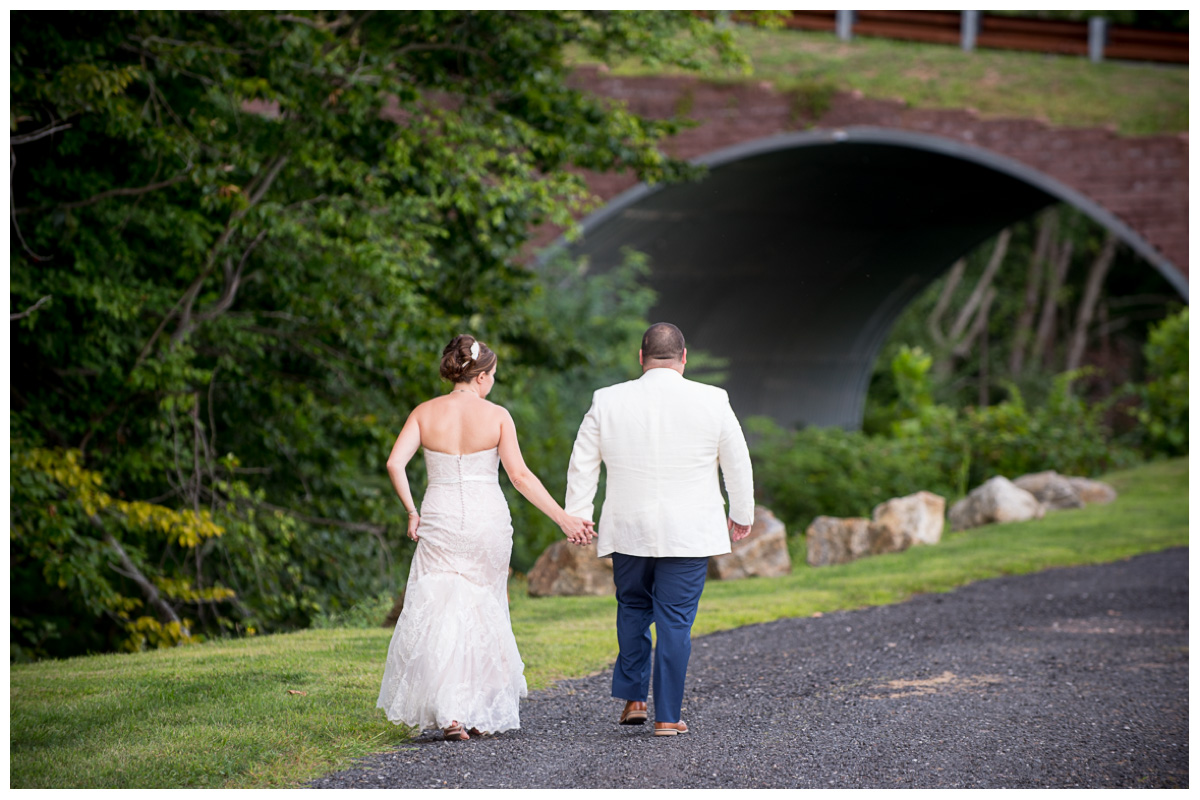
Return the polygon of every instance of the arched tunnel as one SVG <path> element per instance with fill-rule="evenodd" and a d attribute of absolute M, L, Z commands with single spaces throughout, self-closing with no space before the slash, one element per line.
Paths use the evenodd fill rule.
<path fill-rule="evenodd" d="M 640 251 L 651 258 L 651 284 L 659 295 L 652 321 L 672 321 L 683 330 L 689 346 L 729 360 L 724 385 L 739 416 L 768 415 L 785 425 L 860 427 L 873 362 L 892 325 L 907 305 L 954 261 L 1006 227 L 1061 199 L 1083 210 L 1147 259 L 1186 298 L 1187 278 L 1120 220 L 1072 189 L 1013 160 L 980 148 L 932 136 L 880 128 L 849 128 L 845 130 L 787 134 L 732 147 L 696 160 L 710 168 L 701 182 L 631 189 L 583 222 L 583 236 L 568 247 L 572 255 L 588 257 L 590 271 L 607 271 L 622 261 L 624 247 Z"/>

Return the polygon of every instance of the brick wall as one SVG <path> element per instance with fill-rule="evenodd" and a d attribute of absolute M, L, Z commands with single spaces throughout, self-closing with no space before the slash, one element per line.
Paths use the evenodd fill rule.
<path fill-rule="evenodd" d="M 1065 128 L 1034 119 L 982 118 L 970 110 L 909 109 L 899 102 L 868 99 L 849 93 L 835 94 L 827 110 L 817 118 L 807 115 L 803 99 L 757 83 L 716 84 L 689 77 L 615 77 L 594 68 L 575 73 L 576 85 L 626 103 L 633 112 L 658 119 L 684 113 L 702 124 L 678 134 L 664 145 L 673 156 L 690 159 L 739 143 L 793 131 L 866 125 L 924 133 L 981 147 L 1023 163 L 1080 192 L 1124 222 L 1187 276 L 1188 272 L 1188 135 L 1122 136 L 1104 128 Z M 606 201 L 637 184 L 633 175 L 588 175 L 589 187 Z M 538 246 L 550 242 L 558 232 L 546 228 L 537 238 Z"/>

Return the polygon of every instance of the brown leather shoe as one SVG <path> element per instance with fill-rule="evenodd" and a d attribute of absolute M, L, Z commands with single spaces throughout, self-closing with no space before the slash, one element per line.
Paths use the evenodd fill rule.
<path fill-rule="evenodd" d="M 470 737 L 461 724 L 456 721 L 452 721 L 451 725 L 443 730 L 443 739 L 446 741 L 455 741 L 468 740 Z"/>
<path fill-rule="evenodd" d="M 655 731 L 654 736 L 674 736 L 680 734 L 685 734 L 689 732 L 686 724 L 682 721 L 674 723 L 660 722 L 654 722 Z"/>
<path fill-rule="evenodd" d="M 648 719 L 647 706 L 646 701 L 628 701 L 620 717 L 619 724 L 624 725 L 640 725 L 645 723 Z"/>

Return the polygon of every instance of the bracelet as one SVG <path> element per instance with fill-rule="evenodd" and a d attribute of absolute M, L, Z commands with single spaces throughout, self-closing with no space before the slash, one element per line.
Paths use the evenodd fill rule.
<path fill-rule="evenodd" d="M 417 514 L 417 510 L 415 508 L 411 509 L 406 509 L 406 513 L 410 515 Z"/>

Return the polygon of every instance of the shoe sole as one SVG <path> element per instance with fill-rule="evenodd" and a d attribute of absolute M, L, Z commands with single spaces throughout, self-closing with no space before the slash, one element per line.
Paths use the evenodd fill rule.
<path fill-rule="evenodd" d="M 619 724 L 624 725 L 642 725 L 647 721 L 648 716 L 630 715 L 620 720 Z"/>
<path fill-rule="evenodd" d="M 657 736 L 674 736 L 689 733 L 686 730 L 682 731 L 675 729 L 656 729 L 654 735 Z"/>

